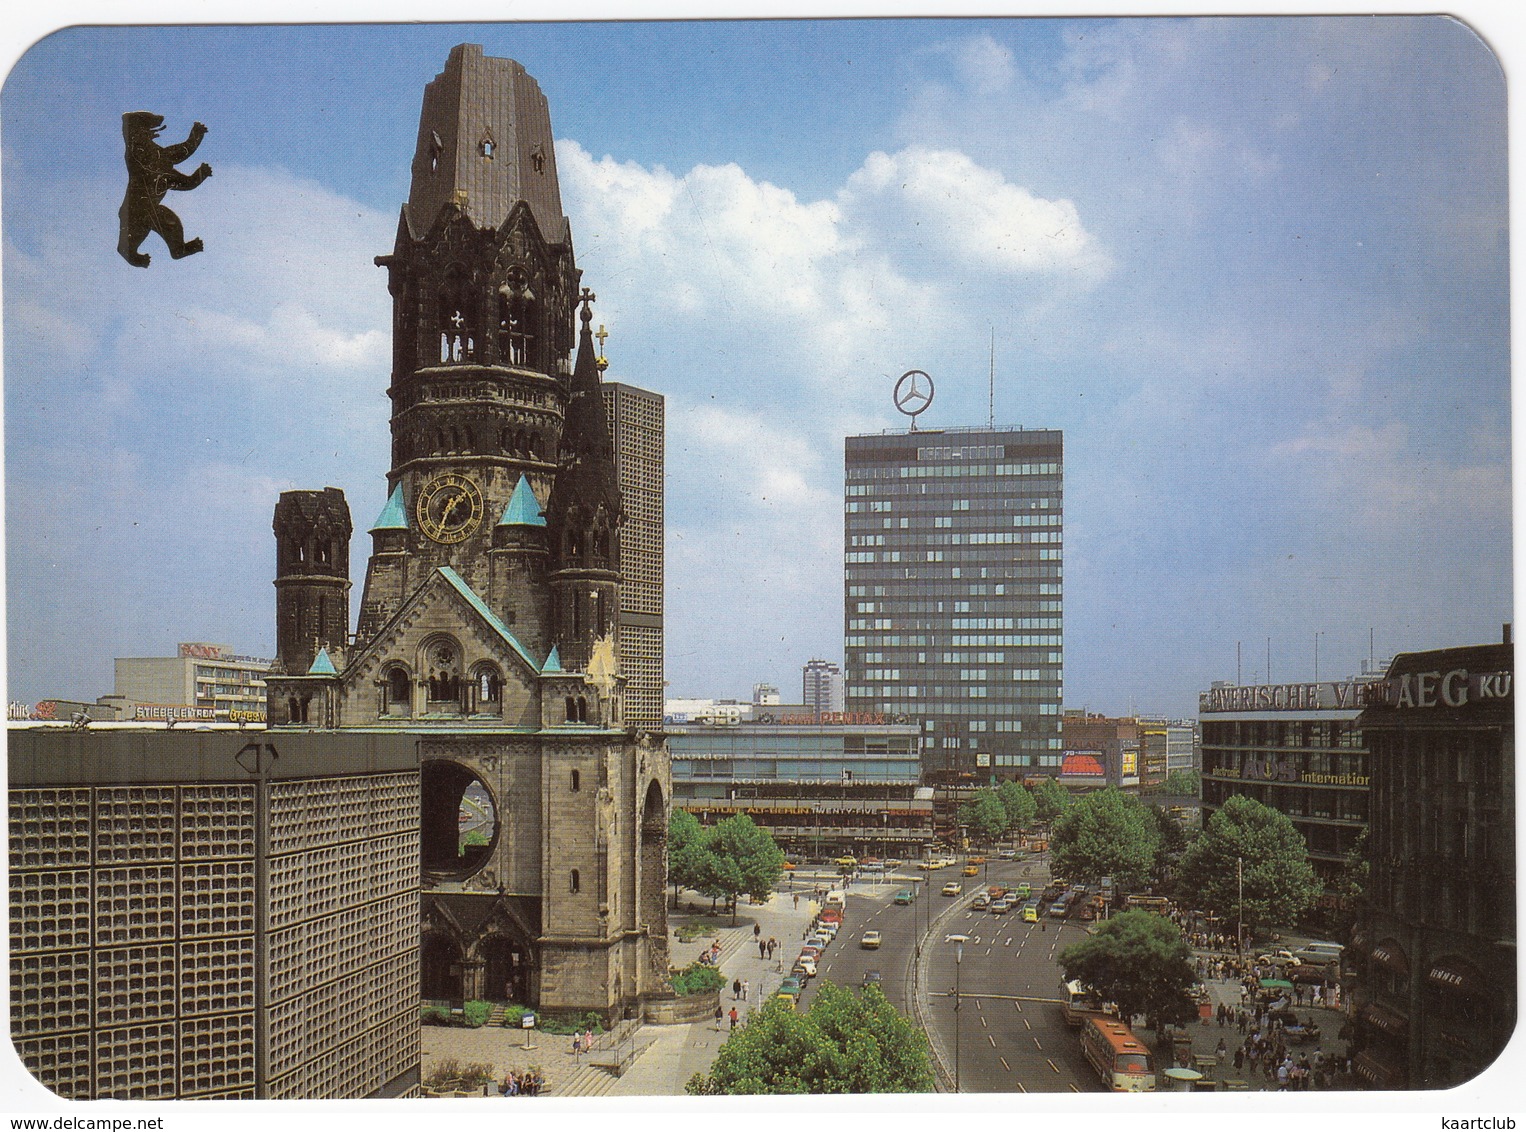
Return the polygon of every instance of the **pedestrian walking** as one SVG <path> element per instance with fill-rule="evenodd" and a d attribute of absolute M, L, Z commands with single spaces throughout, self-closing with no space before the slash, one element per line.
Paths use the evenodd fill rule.
<path fill-rule="evenodd" d="M 715 1029 L 720 1030 L 720 1025 L 724 1016 L 722 1008 L 718 1000 L 714 1013 Z"/>
<path fill-rule="evenodd" d="M 730 1029 L 734 1031 L 737 1025 L 739 1019 L 739 1015 L 736 1007 L 734 1006 L 729 1013 Z"/>
<path fill-rule="evenodd" d="M 742 992 L 741 996 L 743 1001 L 748 1001 L 750 990 L 750 980 L 743 980 L 742 985 Z"/>
<path fill-rule="evenodd" d="M 737 1000 L 741 998 L 742 985 L 740 978 L 734 979 L 732 988 L 734 1000 Z"/>
<path fill-rule="evenodd" d="M 793 907 L 798 910 L 799 902 L 800 898 L 798 893 L 793 894 Z"/>
<path fill-rule="evenodd" d="M 760 956 L 760 960 L 766 960 L 768 947 L 766 941 L 759 939 L 758 941 L 758 945 Z"/>

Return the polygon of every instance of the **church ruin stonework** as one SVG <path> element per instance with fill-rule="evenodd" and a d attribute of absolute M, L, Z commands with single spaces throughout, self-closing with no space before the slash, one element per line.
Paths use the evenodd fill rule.
<path fill-rule="evenodd" d="M 671 769 L 661 736 L 641 735 L 624 723 L 618 641 L 622 504 L 590 326 L 593 295 L 580 287 L 568 219 L 562 214 L 547 100 L 523 67 L 463 43 L 425 91 L 411 182 L 392 254 L 379 257 L 393 301 L 392 440 L 387 503 L 370 530 L 372 545 L 356 630 L 348 633 L 350 513 L 338 489 L 284 492 L 275 510 L 277 658 L 267 683 L 271 730 L 378 730 L 415 736 L 421 772 L 421 991 L 426 999 L 488 999 L 619 1017 L 666 990 L 665 852 Z"/>

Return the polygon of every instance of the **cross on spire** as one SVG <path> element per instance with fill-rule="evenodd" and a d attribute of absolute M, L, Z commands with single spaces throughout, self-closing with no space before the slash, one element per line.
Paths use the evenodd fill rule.
<path fill-rule="evenodd" d="M 579 300 L 582 305 L 582 309 L 580 313 L 581 319 L 585 326 L 591 322 L 591 315 L 590 304 L 596 300 L 596 296 L 588 287 L 582 288 Z"/>
<path fill-rule="evenodd" d="M 608 366 L 608 361 L 604 354 L 604 343 L 608 336 L 609 336 L 603 324 L 600 324 L 599 329 L 593 336 L 599 340 L 599 350 L 596 359 L 596 366 L 601 374 L 607 370 Z"/>

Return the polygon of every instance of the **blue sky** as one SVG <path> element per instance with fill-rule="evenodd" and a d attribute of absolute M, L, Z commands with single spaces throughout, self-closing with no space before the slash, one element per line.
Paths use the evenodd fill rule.
<path fill-rule="evenodd" d="M 668 675 L 672 695 L 745 695 L 756 680 L 796 693 L 807 658 L 842 658 L 841 437 L 894 426 L 891 379 L 919 367 L 939 384 L 925 427 L 985 424 L 990 341 L 996 337 L 995 423 L 1066 431 L 1066 699 L 1069 706 L 1191 714 L 1210 680 L 1245 678 L 1290 680 L 1326 678 L 1355 672 L 1374 637 L 1378 654 L 1492 640 L 1512 614 L 1505 84 L 1489 50 L 1464 26 L 1440 17 L 1339 19 L 960 20 L 68 29 L 38 43 L 17 62 L 2 91 L 8 696 L 90 698 L 111 691 L 111 657 L 167 654 L 179 640 L 215 640 L 261 656 L 273 652 L 273 502 L 288 487 L 343 487 L 353 509 L 356 598 L 386 480 L 389 299 L 374 257 L 391 249 L 424 87 L 462 40 L 522 61 L 548 95 L 577 258 L 609 333 L 610 376 L 668 396 Z M 122 180 L 120 114 L 134 108 L 163 113 L 174 141 L 201 119 L 214 178 L 172 202 L 206 253 L 137 272 L 114 252 Z"/>

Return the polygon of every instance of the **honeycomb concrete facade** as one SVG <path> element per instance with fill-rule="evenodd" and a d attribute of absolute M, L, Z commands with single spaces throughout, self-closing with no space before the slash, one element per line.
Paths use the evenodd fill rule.
<path fill-rule="evenodd" d="M 9 734 L 9 790 L 12 1036 L 20 1059 L 39 1082 L 66 1099 L 158 1099 L 345 1098 L 409 1095 L 418 1083 L 419 776 L 412 744 L 402 737 L 284 736 L 278 741 L 246 732 L 55 728 L 13 728 Z"/>

